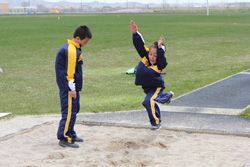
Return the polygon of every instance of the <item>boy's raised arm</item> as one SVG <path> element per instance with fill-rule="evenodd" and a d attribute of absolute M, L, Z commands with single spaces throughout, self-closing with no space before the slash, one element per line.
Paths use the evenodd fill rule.
<path fill-rule="evenodd" d="M 141 57 L 142 57 L 146 56 L 148 51 L 147 50 L 146 45 L 145 47 L 145 42 L 142 36 L 138 31 L 138 28 L 135 22 L 134 21 L 130 21 L 130 29 L 133 35 L 133 41 L 134 47 L 135 47 L 137 51 L 140 56 Z"/>
<path fill-rule="evenodd" d="M 163 36 L 161 36 L 158 41 L 158 45 L 157 56 L 158 54 L 157 59 L 157 65 L 159 70 L 163 70 L 167 65 L 168 64 L 166 59 L 165 54 L 166 48 L 164 44 L 165 40 Z"/>
<path fill-rule="evenodd" d="M 130 29 L 132 33 L 136 33 L 138 30 L 136 23 L 132 20 L 130 22 Z"/>

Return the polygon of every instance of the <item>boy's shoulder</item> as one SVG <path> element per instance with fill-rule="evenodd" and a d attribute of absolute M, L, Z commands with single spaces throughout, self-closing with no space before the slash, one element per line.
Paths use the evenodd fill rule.
<path fill-rule="evenodd" d="M 66 54 L 67 52 L 68 44 L 66 43 L 62 45 L 58 50 L 57 54 L 58 56 L 61 55 L 62 56 Z"/>
<path fill-rule="evenodd" d="M 59 49 L 59 50 L 63 51 L 67 50 L 69 44 L 67 43 L 63 44 Z"/>

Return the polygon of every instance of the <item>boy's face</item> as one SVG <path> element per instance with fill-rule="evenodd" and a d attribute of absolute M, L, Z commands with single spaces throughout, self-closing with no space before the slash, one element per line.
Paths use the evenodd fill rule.
<path fill-rule="evenodd" d="M 78 43 L 82 46 L 88 45 L 86 44 L 88 43 L 90 39 L 88 38 L 87 37 L 81 40 L 79 37 L 76 37 L 76 42 Z"/>
<path fill-rule="evenodd" d="M 150 64 L 154 65 L 155 63 L 156 65 L 157 55 L 157 49 L 152 47 L 151 47 L 149 51 L 149 58 Z"/>

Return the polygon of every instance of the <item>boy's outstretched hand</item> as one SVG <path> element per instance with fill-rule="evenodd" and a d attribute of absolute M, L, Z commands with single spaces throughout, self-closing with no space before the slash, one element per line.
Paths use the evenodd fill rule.
<path fill-rule="evenodd" d="M 132 33 L 136 33 L 138 30 L 136 23 L 132 20 L 130 22 L 130 29 Z"/>
<path fill-rule="evenodd" d="M 158 48 L 161 48 L 165 41 L 165 40 L 164 36 L 160 36 L 159 40 L 158 41 Z"/>

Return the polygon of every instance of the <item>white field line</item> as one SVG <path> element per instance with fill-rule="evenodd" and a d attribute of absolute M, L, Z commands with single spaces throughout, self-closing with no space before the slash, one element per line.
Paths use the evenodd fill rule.
<path fill-rule="evenodd" d="M 0 113 L 0 118 L 11 114 L 12 113 Z"/>
<path fill-rule="evenodd" d="M 242 72 L 238 74 L 243 74 L 250 75 L 250 72 Z"/>

